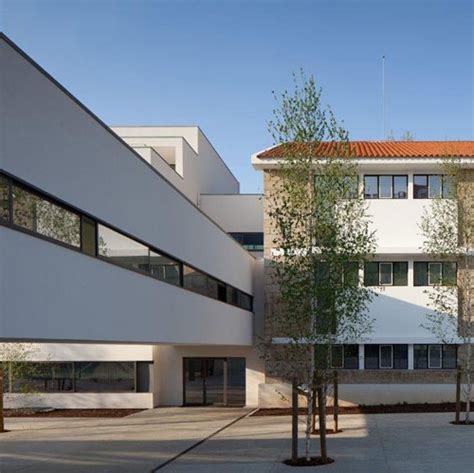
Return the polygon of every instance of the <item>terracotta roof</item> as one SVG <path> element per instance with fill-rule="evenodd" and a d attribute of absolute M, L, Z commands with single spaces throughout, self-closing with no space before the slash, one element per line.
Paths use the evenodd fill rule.
<path fill-rule="evenodd" d="M 350 144 L 350 154 L 356 157 L 365 158 L 404 157 L 435 158 L 451 156 L 452 157 L 474 157 L 474 141 L 352 141 Z M 257 155 L 258 158 L 282 158 L 286 154 L 290 152 L 303 152 L 308 145 L 304 143 L 291 143 L 293 144 L 279 145 L 264 151 Z M 316 147 L 315 154 L 321 156 L 332 154 L 338 144 L 333 142 L 320 142 Z"/>

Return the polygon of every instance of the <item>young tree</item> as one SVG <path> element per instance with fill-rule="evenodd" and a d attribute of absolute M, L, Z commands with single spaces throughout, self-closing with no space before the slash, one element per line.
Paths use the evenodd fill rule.
<path fill-rule="evenodd" d="M 29 377 L 32 373 L 28 360 L 32 357 L 36 350 L 33 344 L 25 343 L 0 343 L 0 433 L 5 431 L 4 428 L 4 386 L 7 379 L 24 379 Z M 25 390 L 29 387 L 24 386 Z"/>
<path fill-rule="evenodd" d="M 444 344 L 462 339 L 462 351 L 458 360 L 465 381 L 463 385 L 464 399 L 466 403 L 465 422 L 471 423 L 472 381 L 473 368 L 474 318 L 474 252 L 474 170 L 465 166 L 461 159 L 446 157 L 441 166 L 443 178 L 443 186 L 436 198 L 432 199 L 430 205 L 425 208 L 420 227 L 424 237 L 423 252 L 433 259 L 443 263 L 443 270 L 439 279 L 427 292 L 433 313 L 427 313 L 427 321 L 423 326 L 432 332 Z M 452 150 L 451 155 L 456 157 L 456 150 Z"/>
<path fill-rule="evenodd" d="M 302 71 L 300 79 L 294 75 L 294 90 L 275 97 L 278 105 L 269 124 L 269 129 L 276 144 L 283 143 L 279 148 L 279 168 L 271 174 L 272 188 L 267 195 L 266 204 L 274 238 L 272 259 L 266 270 L 271 276 L 277 290 L 267 314 L 266 334 L 262 349 L 270 371 L 289 382 L 295 381 L 305 389 L 307 404 L 305 458 L 310 463 L 310 443 L 313 397 L 318 391 L 319 409 L 321 462 L 327 463 L 325 422 L 326 410 L 326 389 L 332 378 L 331 355 L 334 346 L 345 342 L 358 340 L 372 328 L 367 308 L 373 294 L 359 283 L 359 270 L 375 251 L 375 238 L 369 229 L 366 204 L 358 190 L 358 169 L 352 158 L 348 134 L 337 122 L 331 110 L 321 104 L 321 92 L 313 77 L 306 78 Z"/>

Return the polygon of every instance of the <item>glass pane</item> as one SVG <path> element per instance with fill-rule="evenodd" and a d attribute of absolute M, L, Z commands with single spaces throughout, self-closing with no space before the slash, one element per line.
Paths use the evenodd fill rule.
<path fill-rule="evenodd" d="M 82 247 L 82 251 L 87 254 L 92 256 L 96 256 L 96 225 L 95 221 L 87 217 L 83 216 L 81 221 L 82 227 L 81 229 L 82 233 L 82 239 L 81 243 Z"/>
<path fill-rule="evenodd" d="M 221 283 L 219 283 L 218 286 L 218 300 L 222 301 L 223 302 L 227 302 L 227 290 L 225 285 Z"/>
<path fill-rule="evenodd" d="M 153 276 L 163 281 L 179 286 L 180 284 L 180 264 L 176 261 L 166 256 L 161 255 L 150 250 L 150 267 L 149 265 L 150 272 Z"/>
<path fill-rule="evenodd" d="M 428 284 L 431 285 L 440 285 L 442 282 L 442 263 L 429 263 L 428 266 Z"/>
<path fill-rule="evenodd" d="M 134 362 L 75 362 L 76 391 L 87 392 L 127 392 L 135 390 L 135 366 Z"/>
<path fill-rule="evenodd" d="M 345 193 L 345 197 L 348 199 L 354 199 L 358 197 L 359 191 L 358 186 L 359 188 L 359 180 L 358 176 L 345 176 L 344 181 Z"/>
<path fill-rule="evenodd" d="M 341 345 L 335 345 L 331 347 L 331 367 L 334 368 L 343 368 L 344 364 L 343 353 L 343 346 Z"/>
<path fill-rule="evenodd" d="M 378 286 L 379 284 L 379 266 L 377 262 L 367 262 L 369 263 L 365 263 L 364 274 L 364 285 L 367 286 Z"/>
<path fill-rule="evenodd" d="M 236 305 L 238 304 L 238 291 L 234 288 L 230 286 L 227 286 L 227 302 L 231 304 Z"/>
<path fill-rule="evenodd" d="M 421 344 L 419 345 L 414 345 L 414 368 L 417 369 L 427 369 L 428 367 L 428 349 L 427 345 Z"/>
<path fill-rule="evenodd" d="M 414 285 L 417 286 L 424 286 L 428 285 L 428 264 L 425 262 L 414 262 Z"/>
<path fill-rule="evenodd" d="M 80 216 L 72 212 L 18 186 L 13 186 L 13 223 L 34 232 L 78 248 L 80 245 Z"/>
<path fill-rule="evenodd" d="M 394 187 L 393 198 L 396 199 L 406 199 L 408 195 L 408 177 L 406 176 L 394 176 Z"/>
<path fill-rule="evenodd" d="M 404 344 L 393 345 L 393 369 L 408 369 L 408 345 Z"/>
<path fill-rule="evenodd" d="M 349 286 L 354 286 L 358 285 L 359 279 L 359 267 L 357 262 L 352 262 L 354 263 L 349 263 L 345 264 L 343 273 L 344 275 L 344 285 Z"/>
<path fill-rule="evenodd" d="M 453 177 L 447 176 L 442 176 L 442 194 L 443 198 L 455 198 L 456 187 L 454 181 Z"/>
<path fill-rule="evenodd" d="M 392 283 L 392 263 L 380 263 L 380 285 L 391 285 Z"/>
<path fill-rule="evenodd" d="M 364 365 L 365 369 L 379 369 L 379 345 L 368 344 L 364 346 Z"/>
<path fill-rule="evenodd" d="M 431 175 L 428 177 L 429 181 L 429 198 L 441 198 L 441 176 L 435 175 Z"/>
<path fill-rule="evenodd" d="M 378 197 L 378 180 L 377 176 L 364 176 L 364 198 L 367 199 L 377 199 Z"/>
<path fill-rule="evenodd" d="M 184 265 L 183 268 L 183 287 L 190 290 L 203 295 L 208 295 L 208 276 L 188 266 Z"/>
<path fill-rule="evenodd" d="M 442 351 L 441 349 L 441 345 L 430 345 L 429 347 L 428 354 L 428 358 L 429 368 L 441 368 L 442 364 L 441 363 L 441 355 Z"/>
<path fill-rule="evenodd" d="M 408 286 L 408 262 L 393 262 L 393 286 Z"/>
<path fill-rule="evenodd" d="M 443 353 L 442 360 L 443 368 L 446 369 L 455 369 L 457 365 L 457 346 L 455 345 L 443 345 Z"/>
<path fill-rule="evenodd" d="M 73 363 L 28 362 L 26 363 L 19 363 L 16 367 L 12 365 L 13 384 L 12 389 L 13 392 L 50 392 L 73 391 Z"/>
<path fill-rule="evenodd" d="M 443 265 L 443 285 L 452 286 L 456 285 L 457 283 L 457 264 L 454 262 L 444 262 Z"/>
<path fill-rule="evenodd" d="M 9 221 L 9 180 L 4 176 L 0 175 L 0 219 Z"/>
<path fill-rule="evenodd" d="M 207 369 L 205 379 L 205 404 L 210 405 L 224 405 L 224 359 L 211 358 L 206 360 Z"/>
<path fill-rule="evenodd" d="M 244 293 L 240 291 L 238 291 L 238 306 L 243 309 L 246 310 L 250 311 L 251 309 L 251 297 Z"/>
<path fill-rule="evenodd" d="M 359 369 L 359 345 L 344 345 L 344 369 Z"/>
<path fill-rule="evenodd" d="M 107 258 L 114 262 L 123 266 L 139 269 L 145 271 L 149 271 L 149 262 L 148 247 L 137 242 L 99 223 L 98 228 L 98 251 L 99 255 Z"/>
<path fill-rule="evenodd" d="M 246 401 L 246 384 L 245 371 L 246 365 L 245 358 L 228 358 L 227 363 L 227 405 L 232 406 L 244 406 Z"/>
<path fill-rule="evenodd" d="M 200 405 L 204 403 L 204 360 L 196 358 L 189 358 L 184 360 L 184 404 L 189 405 Z"/>
<path fill-rule="evenodd" d="M 414 178 L 414 198 L 417 199 L 424 199 L 428 198 L 428 179 L 426 175 L 415 175 Z"/>
<path fill-rule="evenodd" d="M 380 368 L 392 368 L 393 365 L 392 360 L 392 346 L 390 345 L 381 345 L 380 348 Z"/>
<path fill-rule="evenodd" d="M 379 176 L 379 197 L 382 198 L 392 198 L 392 176 Z"/>

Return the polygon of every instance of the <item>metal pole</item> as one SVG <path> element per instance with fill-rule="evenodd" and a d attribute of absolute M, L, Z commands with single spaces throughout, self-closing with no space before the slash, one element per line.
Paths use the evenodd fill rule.
<path fill-rule="evenodd" d="M 298 457 L 298 397 L 297 384 L 296 380 L 293 380 L 292 385 L 292 463 L 296 464 Z"/>
<path fill-rule="evenodd" d="M 338 373 L 336 370 L 334 373 L 334 394 L 333 409 L 334 429 L 334 433 L 337 433 L 339 429 L 338 428 L 338 406 L 339 408 L 338 401 Z"/>
<path fill-rule="evenodd" d="M 457 369 L 456 382 L 456 396 L 455 417 L 455 423 L 459 423 L 460 419 L 461 401 L 461 368 L 459 365 Z"/>

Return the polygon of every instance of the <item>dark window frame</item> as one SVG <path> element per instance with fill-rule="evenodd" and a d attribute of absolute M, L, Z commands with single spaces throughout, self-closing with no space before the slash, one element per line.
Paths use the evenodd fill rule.
<path fill-rule="evenodd" d="M 238 306 L 239 297 L 237 297 L 237 304 L 222 301 L 217 297 L 211 299 L 232 305 L 253 313 L 253 296 L 240 290 L 180 259 L 173 256 L 168 253 L 157 248 L 104 221 L 78 209 L 73 206 L 2 170 L 0 176 L 4 177 L 8 182 L 8 204 L 9 212 L 8 219 L 0 219 L 0 225 L 5 226 L 29 235 L 49 242 L 108 263 L 137 273 L 183 289 L 188 290 L 183 284 L 183 266 L 184 264 L 202 273 L 227 287 L 233 287 L 237 292 L 237 294 L 241 294 L 250 299 L 250 309 Z M 50 203 L 73 213 L 79 217 L 79 244 L 77 247 L 34 231 L 14 223 L 13 216 L 13 185 L 20 187 L 29 192 Z M 148 272 L 142 269 L 120 264 L 106 257 L 99 254 L 99 239 L 98 228 L 101 225 L 148 248 L 148 250 L 161 255 L 179 263 L 179 278 L 180 282 L 178 286 L 159 278 Z M 96 242 L 95 255 L 91 255 L 83 250 L 82 233 L 82 217 L 87 218 L 95 223 L 95 230 Z"/>
<path fill-rule="evenodd" d="M 363 283 L 365 287 L 408 287 L 408 261 L 367 261 L 364 266 L 364 272 Z M 368 263 L 369 264 L 377 265 L 377 284 L 367 284 L 366 272 Z M 387 284 L 381 284 L 381 264 L 391 264 L 391 282 Z M 405 283 L 401 284 L 396 281 L 397 277 L 396 268 L 401 268 L 403 264 L 406 269 L 404 275 L 404 282 Z"/>
<path fill-rule="evenodd" d="M 404 174 L 363 174 L 363 182 L 364 186 L 363 191 L 363 198 L 366 200 L 404 200 L 408 199 L 408 175 Z M 365 178 L 368 177 L 377 178 L 377 197 L 366 197 L 366 187 Z M 391 197 L 381 197 L 380 178 L 383 177 L 391 177 Z M 405 178 L 406 188 L 405 197 L 401 197 L 395 196 L 395 177 L 401 177 Z"/>
<path fill-rule="evenodd" d="M 417 199 L 424 200 L 440 198 L 443 199 L 450 197 L 446 195 L 445 188 L 449 189 L 449 185 L 446 184 L 446 180 L 449 176 L 442 174 L 431 173 L 429 174 L 413 174 L 413 199 Z M 427 188 L 426 193 L 426 197 L 417 197 L 415 190 L 415 177 L 426 177 L 426 186 Z M 434 176 L 439 177 L 440 181 L 440 197 L 430 197 L 430 177 Z"/>
<path fill-rule="evenodd" d="M 435 260 L 431 261 L 414 261 L 413 266 L 413 287 L 430 287 L 441 286 L 446 287 L 450 286 L 454 286 L 457 284 L 449 284 L 446 266 L 451 265 L 455 265 L 454 272 L 454 279 L 457 280 L 458 268 L 457 262 L 453 261 L 444 261 Z M 441 284 L 431 284 L 430 265 L 434 264 L 441 264 Z M 422 280 L 423 283 L 417 283 Z M 420 277 L 420 273 L 422 277 Z"/>

